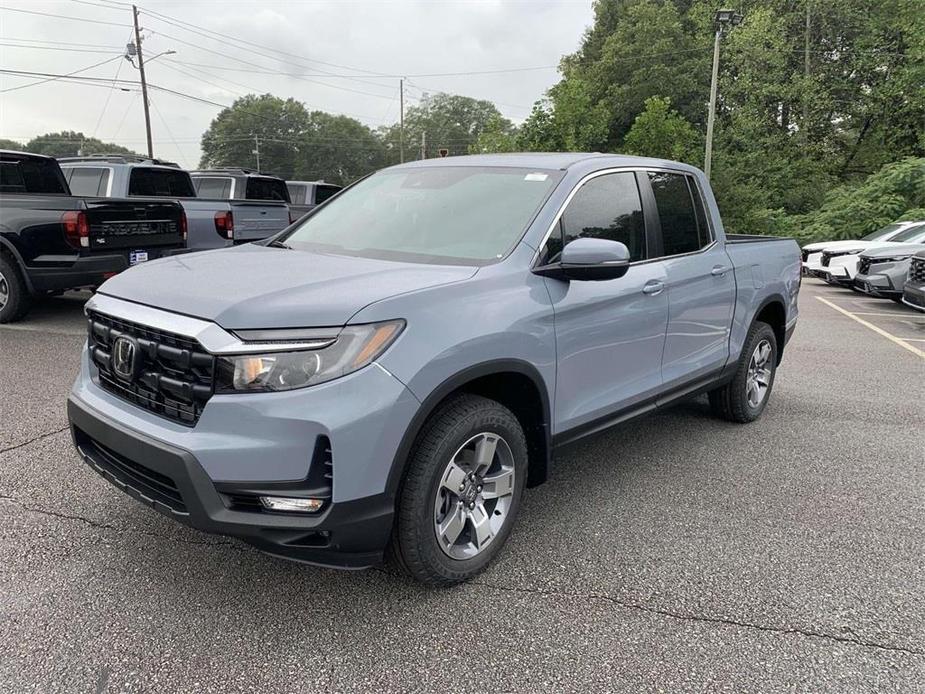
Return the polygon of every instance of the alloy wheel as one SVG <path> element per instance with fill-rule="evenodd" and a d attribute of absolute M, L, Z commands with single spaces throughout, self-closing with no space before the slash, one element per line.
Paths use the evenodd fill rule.
<path fill-rule="evenodd" d="M 746 380 L 746 395 L 749 406 L 754 409 L 760 406 L 766 397 L 770 386 L 772 372 L 770 362 L 772 351 L 770 342 L 765 338 L 758 343 L 750 359 Z"/>
<path fill-rule="evenodd" d="M 10 290 L 8 282 L 4 275 L 0 271 L 0 309 L 6 306 L 9 299 Z"/>
<path fill-rule="evenodd" d="M 514 457 L 508 444 L 499 434 L 484 432 L 472 437 L 463 444 L 452 457 L 441 476 L 434 507 L 434 529 L 438 543 L 445 554 L 456 560 L 470 559 L 480 554 L 497 537 L 508 517 L 514 497 L 515 479 Z"/>

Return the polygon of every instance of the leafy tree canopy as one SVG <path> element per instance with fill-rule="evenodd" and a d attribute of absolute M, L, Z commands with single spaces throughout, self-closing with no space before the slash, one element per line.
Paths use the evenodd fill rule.
<path fill-rule="evenodd" d="M 82 156 L 96 154 L 128 154 L 137 155 L 138 153 L 125 147 L 110 143 L 106 143 L 95 138 L 86 137 L 82 132 L 68 131 L 50 133 L 33 138 L 24 145 L 24 151 L 56 157 L 75 156 Z"/>

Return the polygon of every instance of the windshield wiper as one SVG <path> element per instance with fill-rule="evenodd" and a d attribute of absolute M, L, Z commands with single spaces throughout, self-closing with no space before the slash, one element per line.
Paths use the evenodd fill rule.
<path fill-rule="evenodd" d="M 282 241 L 276 240 L 267 243 L 268 247 L 269 246 L 287 249 L 291 250 L 293 248 Z"/>

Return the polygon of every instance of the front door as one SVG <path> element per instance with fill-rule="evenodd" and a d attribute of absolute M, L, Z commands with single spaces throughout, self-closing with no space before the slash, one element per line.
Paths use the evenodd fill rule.
<path fill-rule="evenodd" d="M 554 435 L 591 424 L 655 394 L 661 384 L 660 369 L 668 315 L 667 280 L 663 262 L 648 262 L 648 248 L 643 211 L 636 175 L 632 172 L 615 172 L 598 175 L 585 181 L 572 198 L 541 253 L 541 262 L 554 262 L 564 245 L 578 237 L 606 238 L 624 243 L 629 249 L 633 263 L 622 278 L 603 281 L 567 281 L 545 278 L 554 310 L 558 362 L 554 411 Z"/>

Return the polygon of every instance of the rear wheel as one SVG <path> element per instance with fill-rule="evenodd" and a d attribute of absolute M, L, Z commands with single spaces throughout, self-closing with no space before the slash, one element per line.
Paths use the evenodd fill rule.
<path fill-rule="evenodd" d="M 776 371 L 778 348 L 774 331 L 768 324 L 756 321 L 751 327 L 741 354 L 734 377 L 728 384 L 709 393 L 710 404 L 715 413 L 724 418 L 739 423 L 746 423 L 756 420 L 762 413 L 770 396 Z"/>
<path fill-rule="evenodd" d="M 425 425 L 414 447 L 400 494 L 390 551 L 392 562 L 415 579 L 431 585 L 449 585 L 469 579 L 485 568 L 499 552 L 514 524 L 527 474 L 527 444 L 522 428 L 512 412 L 495 401 L 479 396 L 464 394 L 455 397 L 439 408 Z"/>
<path fill-rule="evenodd" d="M 20 319 L 27 313 L 31 305 L 32 298 L 17 265 L 5 253 L 0 253 L 0 323 L 9 323 Z"/>

